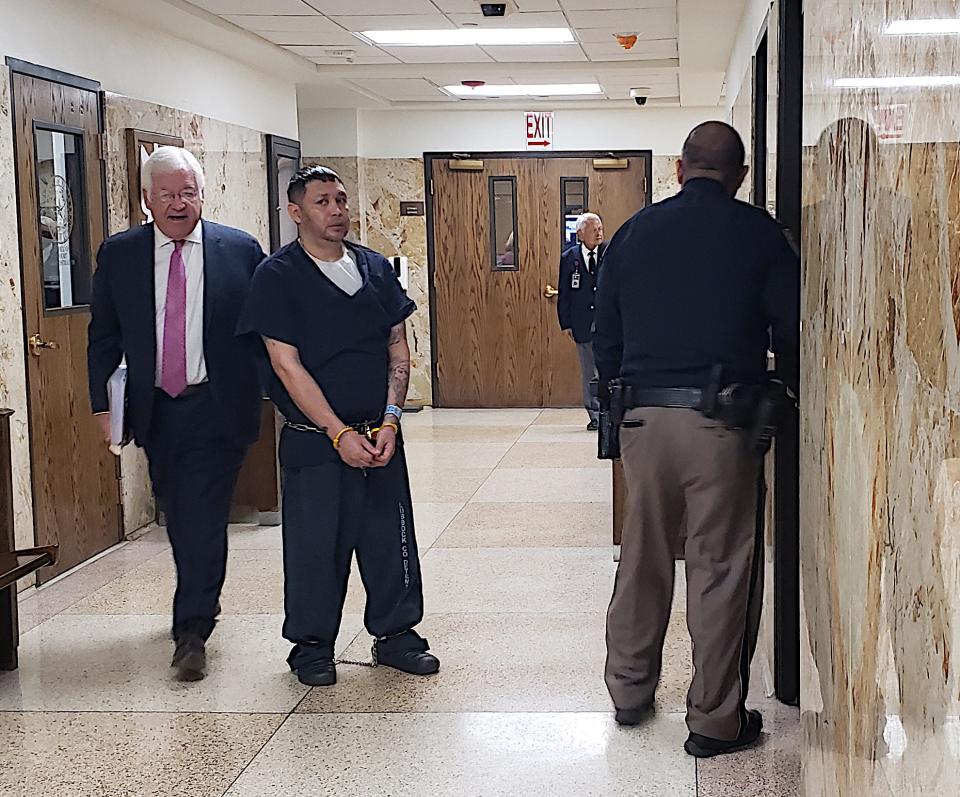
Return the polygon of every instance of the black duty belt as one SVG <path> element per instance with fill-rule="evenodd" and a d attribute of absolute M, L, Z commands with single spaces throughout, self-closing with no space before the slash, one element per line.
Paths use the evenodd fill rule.
<path fill-rule="evenodd" d="M 701 409 L 703 400 L 703 391 L 695 388 L 639 388 L 633 387 L 628 390 L 625 402 L 625 409 L 631 409 L 645 407 Z"/>

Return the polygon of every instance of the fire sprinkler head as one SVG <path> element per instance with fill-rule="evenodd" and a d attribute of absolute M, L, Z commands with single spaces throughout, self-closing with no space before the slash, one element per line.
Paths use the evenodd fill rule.
<path fill-rule="evenodd" d="M 637 42 L 638 38 L 638 33 L 618 33 L 614 35 L 621 47 L 626 50 L 629 50 L 633 48 Z"/>

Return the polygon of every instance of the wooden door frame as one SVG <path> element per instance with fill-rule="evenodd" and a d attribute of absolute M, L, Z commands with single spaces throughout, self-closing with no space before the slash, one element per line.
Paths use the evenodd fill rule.
<path fill-rule="evenodd" d="M 105 123 L 106 119 L 105 94 L 99 81 L 94 80 L 7 56 L 4 61 L 10 73 L 11 117 L 15 165 L 14 178 L 18 186 L 16 193 L 16 207 L 21 286 L 26 285 L 24 238 L 22 233 L 23 211 L 20 200 L 19 179 L 16 166 L 19 162 L 18 121 L 16 87 L 12 75 L 18 75 L 63 85 L 69 87 L 97 94 L 98 125 L 97 143 L 101 190 L 101 212 L 104 238 L 109 236 L 108 192 L 105 151 Z M 21 320 L 23 332 L 24 374 L 26 393 L 29 455 L 31 470 L 30 486 L 34 541 L 38 540 L 38 527 L 37 496 L 34 486 L 33 474 L 37 466 L 34 457 L 31 398 L 30 355 L 27 339 L 29 309 L 24 295 L 21 296 Z M 116 457 L 116 497 L 119 508 L 117 515 L 117 542 L 122 541 L 124 534 L 124 517 L 122 501 L 120 457 Z M 88 216 L 96 210 L 87 207 Z"/>
<path fill-rule="evenodd" d="M 450 152 L 427 152 L 423 153 L 426 208 L 426 223 L 428 271 L 428 292 L 430 308 L 431 372 L 431 392 L 430 405 L 434 407 L 440 406 L 436 403 L 438 379 L 437 316 L 435 276 L 435 238 L 434 219 L 433 162 L 439 160 L 463 159 L 494 160 L 532 159 L 547 160 L 597 158 L 611 157 L 620 158 L 642 158 L 644 162 L 644 181 L 645 207 L 651 205 L 653 182 L 652 169 L 653 151 L 649 149 L 639 150 L 616 149 L 612 150 L 568 150 L 541 152 L 515 151 Z"/>

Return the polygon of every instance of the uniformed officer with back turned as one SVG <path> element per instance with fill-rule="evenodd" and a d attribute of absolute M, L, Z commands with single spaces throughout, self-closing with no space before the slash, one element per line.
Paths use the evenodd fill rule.
<path fill-rule="evenodd" d="M 380 254 L 345 240 L 350 228 L 348 197 L 341 179 L 331 170 L 315 165 L 299 171 L 288 184 L 289 214 L 299 227 L 299 239 L 267 258 L 257 269 L 239 323 L 238 334 L 256 334 L 264 338 L 270 364 L 268 390 L 285 419 L 279 452 L 283 478 L 282 506 L 285 590 L 284 636 L 295 644 L 287 662 L 304 685 L 327 686 L 336 683 L 334 652 L 354 551 L 367 594 L 365 626 L 375 639 L 374 650 L 378 663 L 415 675 L 431 675 L 440 669 L 425 640 L 413 630 L 423 617 L 423 600 L 411 498 L 400 424 L 411 370 L 405 323 L 416 307 L 403 291 L 389 262 Z"/>
<path fill-rule="evenodd" d="M 762 209 L 733 199 L 747 174 L 743 142 L 732 126 L 709 121 L 691 131 L 676 169 L 682 192 L 639 212 L 618 231 L 607 250 L 596 302 L 594 347 L 601 385 L 624 410 L 620 441 L 628 499 L 619 566 L 607 620 L 606 681 L 620 725 L 637 725 L 653 707 L 673 596 L 675 542 L 685 530 L 688 626 L 693 643 L 694 673 L 688 696 L 686 752 L 701 758 L 745 748 L 760 738 L 762 717 L 746 708 L 752 656 L 756 647 L 762 599 L 763 543 L 760 516 L 764 501 L 763 459 L 769 444 L 770 406 L 777 393 L 786 402 L 788 393 L 768 379 L 767 348 L 777 354 L 778 375 L 796 392 L 799 325 L 799 261 L 780 226 Z"/>

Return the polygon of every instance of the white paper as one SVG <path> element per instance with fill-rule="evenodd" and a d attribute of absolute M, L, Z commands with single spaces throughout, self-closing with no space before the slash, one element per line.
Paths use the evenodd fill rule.
<path fill-rule="evenodd" d="M 115 455 L 120 456 L 124 440 L 125 404 L 127 376 L 127 367 L 124 360 L 109 379 L 107 387 L 110 418 L 110 441 L 109 450 Z"/>

